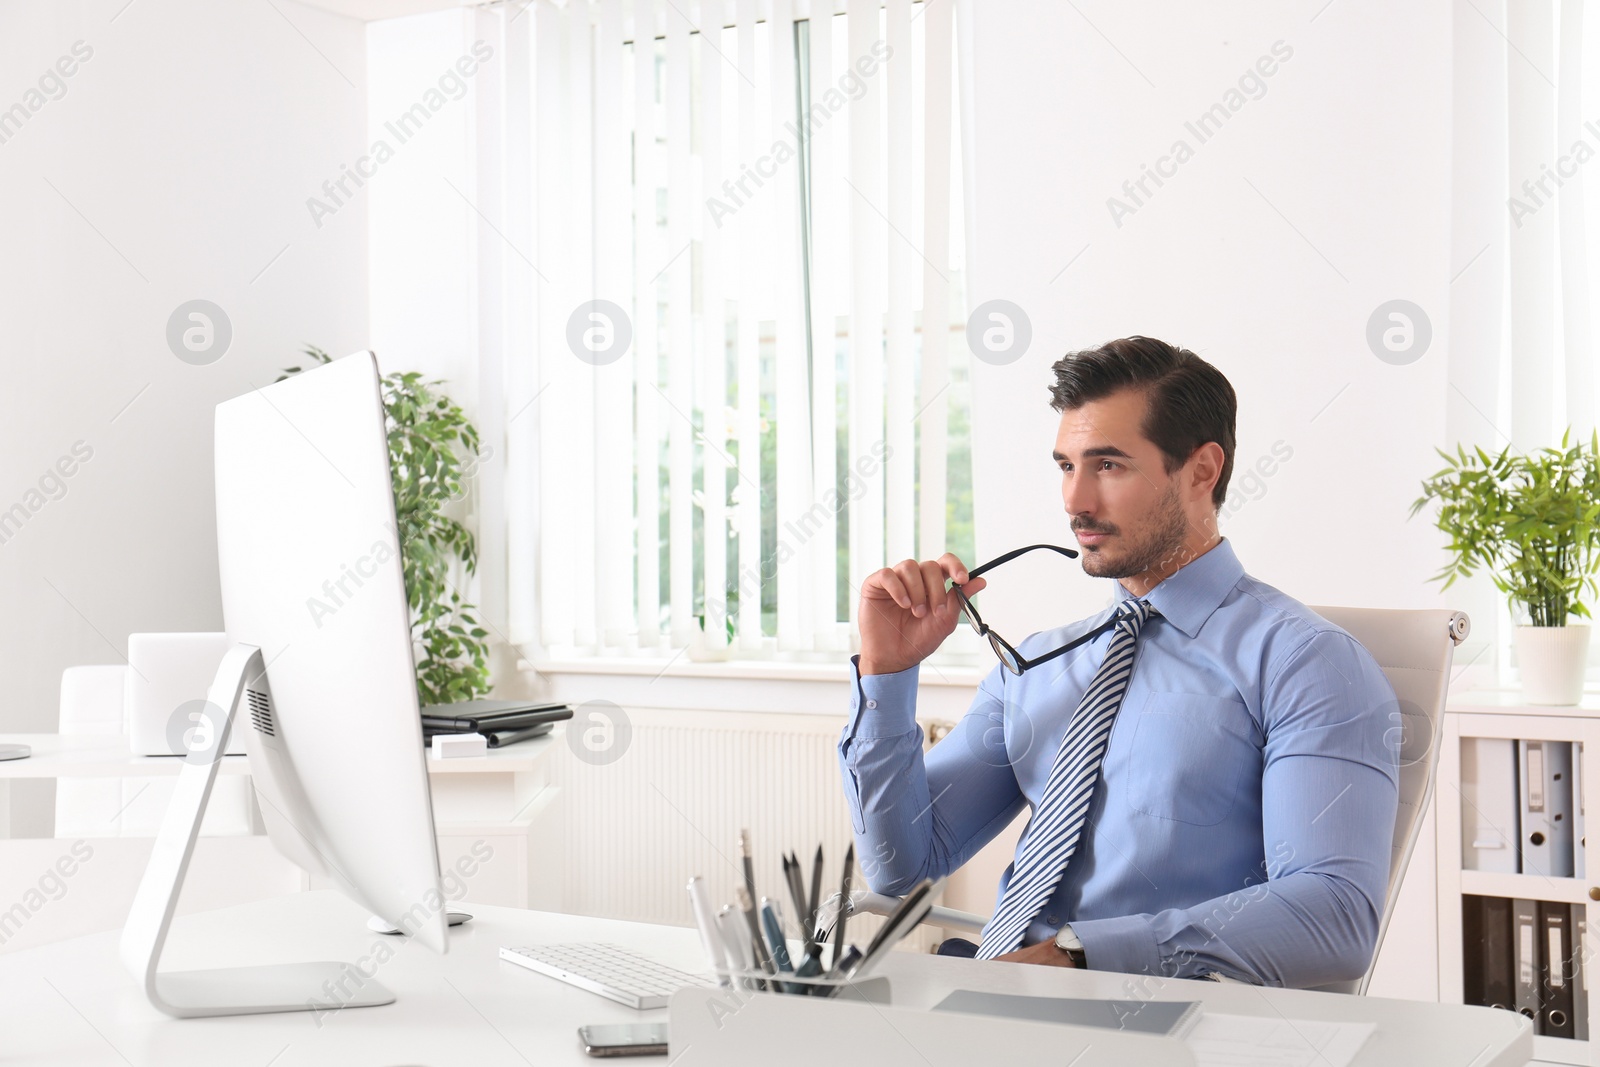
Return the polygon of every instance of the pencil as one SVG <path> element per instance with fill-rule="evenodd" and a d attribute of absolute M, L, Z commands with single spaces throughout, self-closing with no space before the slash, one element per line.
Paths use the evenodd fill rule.
<path fill-rule="evenodd" d="M 742 860 L 745 888 L 753 904 L 759 898 L 756 892 L 749 832 L 748 828 L 739 830 L 738 847 Z"/>
<path fill-rule="evenodd" d="M 854 859 L 853 841 L 847 850 L 843 868 L 840 893 L 838 920 L 835 925 L 834 956 L 835 966 L 843 956 L 846 944 L 845 939 L 846 923 L 850 906 L 851 878 Z"/>
<path fill-rule="evenodd" d="M 815 947 L 817 943 L 817 937 L 816 933 L 818 925 L 817 914 L 820 904 L 820 888 L 823 869 L 823 847 L 819 844 L 814 859 L 809 900 L 808 919 L 808 942 Z"/>

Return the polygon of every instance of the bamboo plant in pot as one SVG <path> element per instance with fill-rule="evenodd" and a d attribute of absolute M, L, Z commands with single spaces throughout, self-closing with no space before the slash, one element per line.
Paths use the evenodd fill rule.
<path fill-rule="evenodd" d="M 1539 705 L 1572 705 L 1581 698 L 1590 632 L 1589 624 L 1568 621 L 1592 617 L 1584 602 L 1596 594 L 1596 572 L 1600 564 L 1600 437 L 1593 433 L 1588 443 L 1569 444 L 1570 431 L 1556 448 L 1544 448 L 1532 453 L 1514 453 L 1509 447 L 1494 455 L 1478 447 L 1470 453 L 1458 445 L 1455 456 L 1439 449 L 1448 465 L 1422 483 L 1423 494 L 1411 507 L 1412 517 L 1429 502 L 1438 502 L 1437 527 L 1449 537 L 1450 562 L 1433 578 L 1448 586 L 1484 567 L 1519 619 L 1513 638 L 1526 701 Z"/>

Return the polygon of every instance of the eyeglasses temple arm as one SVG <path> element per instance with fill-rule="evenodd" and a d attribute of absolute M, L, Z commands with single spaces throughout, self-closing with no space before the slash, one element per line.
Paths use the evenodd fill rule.
<path fill-rule="evenodd" d="M 1117 618 L 1114 614 L 1113 617 L 1063 646 L 1035 659 L 1024 659 L 1018 652 L 1018 660 L 1024 671 L 1054 659 L 1092 640 L 1113 626 L 1117 622 Z"/>
<path fill-rule="evenodd" d="M 1013 550 L 968 571 L 969 581 L 998 566 L 1028 552 L 1041 549 L 1046 549 L 1057 552 L 1071 558 L 1076 558 L 1079 554 L 1074 550 L 1048 544 L 1036 544 Z"/>

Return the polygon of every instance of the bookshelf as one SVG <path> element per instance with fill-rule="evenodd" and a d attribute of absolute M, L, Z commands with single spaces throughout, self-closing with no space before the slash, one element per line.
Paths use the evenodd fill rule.
<path fill-rule="evenodd" d="M 1471 869 L 1464 867 L 1463 822 L 1470 830 L 1477 815 L 1463 790 L 1463 741 L 1475 739 L 1520 740 L 1571 743 L 1578 787 L 1586 797 L 1597 794 L 1595 783 L 1600 782 L 1600 694 L 1588 693 L 1579 705 L 1568 707 L 1538 707 L 1524 704 L 1520 692 L 1494 690 L 1461 692 L 1450 699 L 1443 724 L 1436 793 L 1439 999 L 1449 1003 L 1465 1003 L 1467 956 L 1462 924 L 1470 896 L 1583 906 L 1588 934 L 1582 945 L 1573 930 L 1572 947 L 1589 972 L 1573 993 L 1585 999 L 1591 1024 L 1600 1023 L 1600 980 L 1600 957 L 1595 950 L 1600 940 L 1594 924 L 1600 917 L 1600 850 L 1583 849 L 1583 870 L 1575 865 L 1572 877 Z M 1572 1064 L 1600 1064 L 1595 1040 L 1583 1041 L 1537 1034 L 1534 1052 L 1537 1061 Z M 1511 829 L 1513 848 L 1520 852 L 1522 835 Z M 1581 797 L 1574 792 L 1571 808 L 1576 814 Z"/>

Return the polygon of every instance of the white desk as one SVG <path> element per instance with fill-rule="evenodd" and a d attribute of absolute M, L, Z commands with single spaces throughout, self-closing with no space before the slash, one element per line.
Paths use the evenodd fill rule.
<path fill-rule="evenodd" d="M 37 734 L 0 734 L 0 744 L 27 744 L 33 752 L 27 759 L 0 761 L 0 788 L 13 779 L 29 778 L 98 777 L 136 778 L 176 776 L 184 761 L 180 757 L 132 755 L 125 734 L 69 735 L 45 733 Z M 564 726 L 558 723 L 548 736 L 488 751 L 484 756 L 443 760 L 427 759 L 430 777 L 472 774 L 513 774 L 538 772 L 552 747 L 564 738 Z M 219 774 L 249 774 L 248 758 L 242 755 L 222 756 Z"/>
<path fill-rule="evenodd" d="M 399 997 L 393 1005 L 334 1012 L 318 1019 L 308 1013 L 178 1021 L 164 1017 L 147 1004 L 117 959 L 117 933 L 97 934 L 0 958 L 0 1014 L 5 1062 L 166 1067 L 228 1063 L 289 1067 L 416 1064 L 486 1067 L 592 1063 L 576 1044 L 580 1024 L 662 1020 L 667 1011 L 637 1012 L 497 959 L 501 945 L 572 940 L 602 940 L 625 944 L 687 970 L 699 969 L 704 959 L 693 930 L 474 905 L 475 921 L 451 931 L 451 953 L 441 958 L 408 944 L 378 968 L 377 978 Z M 1256 1016 L 1373 1021 L 1377 1026 L 1357 1064 L 1499 1067 L 1527 1063 L 1532 1041 L 1519 1016 L 1485 1009 L 1192 982 L 1169 982 L 1156 999 L 1200 999 L 1216 1011 Z M 362 910 L 333 893 L 305 893 L 177 919 L 165 966 L 178 969 L 371 956 L 378 944 L 398 945 L 365 930 Z M 896 1003 L 925 1008 L 955 986 L 1047 995 L 1126 997 L 1126 976 L 996 964 L 896 953 L 880 972 L 892 979 Z M 770 1063 L 849 1062 L 828 1047 L 826 1034 L 787 1034 L 776 1039 Z"/>
<path fill-rule="evenodd" d="M 442 865 L 448 866 L 482 840 L 490 844 L 501 862 L 473 885 L 474 898 L 516 906 L 560 907 L 553 855 L 560 846 L 560 836 L 545 817 L 558 798 L 558 788 L 550 784 L 549 759 L 565 742 L 565 724 L 557 724 L 548 736 L 489 751 L 482 757 L 426 760 Z M 11 838 L 10 789 L 14 780 L 48 778 L 175 778 L 184 761 L 176 756 L 133 756 L 125 735 L 0 734 L 0 743 L 29 744 L 33 754 L 27 759 L 0 761 L 0 839 Z M 249 775 L 248 757 L 230 754 L 220 760 L 219 774 Z"/>

